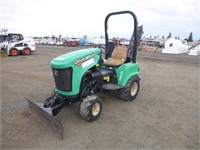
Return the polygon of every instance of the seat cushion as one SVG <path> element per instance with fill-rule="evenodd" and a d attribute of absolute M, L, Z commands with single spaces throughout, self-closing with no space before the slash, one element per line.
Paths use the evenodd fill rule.
<path fill-rule="evenodd" d="M 111 57 L 114 58 L 120 58 L 121 60 L 121 58 L 125 59 L 126 58 L 127 48 L 128 47 L 123 46 L 119 46 L 114 49 Z"/>
<path fill-rule="evenodd" d="M 124 63 L 125 59 L 126 59 L 126 55 L 127 49 L 125 46 L 120 46 L 116 47 L 113 51 L 113 52 L 111 56 L 112 57 L 107 59 L 109 60 L 104 61 L 104 64 L 108 66 L 119 66 Z"/>
<path fill-rule="evenodd" d="M 122 59 L 118 58 L 107 58 L 109 59 L 105 61 L 104 64 L 104 65 L 108 66 L 112 66 L 115 67 L 119 66 L 124 63 L 125 59 L 121 58 Z"/>

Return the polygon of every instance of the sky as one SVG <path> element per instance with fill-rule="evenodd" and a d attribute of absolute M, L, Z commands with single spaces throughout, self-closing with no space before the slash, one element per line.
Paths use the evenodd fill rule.
<path fill-rule="evenodd" d="M 67 36 L 72 37 L 82 37 L 83 35 L 101 37 L 99 36 L 104 36 L 104 20 L 107 14 L 118 11 L 129 10 L 136 14 L 138 21 L 138 25 L 143 25 L 144 32 L 143 36 L 148 37 L 152 36 L 167 37 L 170 31 L 173 37 L 178 36 L 182 39 L 188 38 L 189 34 L 193 32 L 193 39 L 200 40 L 200 0 L 70 0 L 0 0 L 0 29 L 7 28 L 10 33 L 21 33 L 25 36 L 51 36 L 53 35 L 58 36 L 61 34 L 63 38 Z M 109 37 L 122 37 L 129 38 L 133 30 L 133 21 L 130 15 L 111 16 L 108 22 L 108 27 Z"/>

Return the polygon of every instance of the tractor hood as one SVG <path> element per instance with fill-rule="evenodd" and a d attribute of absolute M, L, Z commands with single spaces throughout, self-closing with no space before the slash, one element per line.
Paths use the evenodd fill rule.
<path fill-rule="evenodd" d="M 95 58 L 93 59 L 98 60 L 100 55 L 100 49 L 98 48 L 90 48 L 88 49 L 84 49 L 71 52 L 65 54 L 57 57 L 52 60 L 51 63 L 51 67 L 54 68 L 60 69 L 64 69 L 68 67 L 72 67 L 73 69 L 73 67 L 82 66 L 82 68 L 88 67 L 87 66 L 87 64 L 83 62 L 86 62 L 92 58 Z M 89 67 L 89 64 L 88 65 Z"/>
<path fill-rule="evenodd" d="M 72 96 L 79 94 L 80 86 L 82 78 L 86 71 L 94 66 L 99 62 L 100 56 L 100 51 L 102 51 L 98 48 L 91 48 L 89 49 L 84 49 L 76 51 L 70 52 L 55 58 L 51 61 L 51 65 L 55 81 L 56 85 L 56 91 L 63 95 Z"/>

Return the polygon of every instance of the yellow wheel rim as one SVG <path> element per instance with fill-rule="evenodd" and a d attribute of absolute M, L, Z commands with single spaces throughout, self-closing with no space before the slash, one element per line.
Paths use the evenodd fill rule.
<path fill-rule="evenodd" d="M 131 96 L 134 96 L 136 93 L 138 89 L 138 85 L 137 82 L 134 82 L 131 87 L 130 93 L 131 91 Z"/>
<path fill-rule="evenodd" d="M 95 103 L 93 106 L 92 111 L 93 116 L 99 115 L 98 114 L 100 111 L 100 104 L 99 103 Z"/>

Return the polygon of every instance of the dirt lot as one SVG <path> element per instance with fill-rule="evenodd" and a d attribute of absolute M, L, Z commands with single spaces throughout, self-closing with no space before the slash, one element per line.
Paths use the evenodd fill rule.
<path fill-rule="evenodd" d="M 76 48 L 52 47 L 38 46 L 37 51 L 30 56 L 22 56 L 1 58 L 1 149 L 96 149 L 168 149 L 199 149 L 199 122 L 199 116 L 200 110 L 199 106 L 200 92 L 200 67 L 199 63 L 200 57 L 184 55 L 173 55 L 150 52 L 138 52 L 138 56 L 137 60 L 140 65 L 141 88 L 138 96 L 136 100 L 132 102 L 125 102 L 119 99 L 115 95 L 109 94 L 101 95 L 104 102 L 104 106 L 102 115 L 98 121 L 90 123 L 81 119 L 79 113 L 78 104 L 74 104 L 63 109 L 58 116 L 64 127 L 64 140 L 60 140 L 55 137 L 34 120 L 27 112 L 27 104 L 25 97 L 29 98 L 36 102 L 42 102 L 52 91 L 54 87 L 54 83 L 50 65 L 51 59 Z"/>

